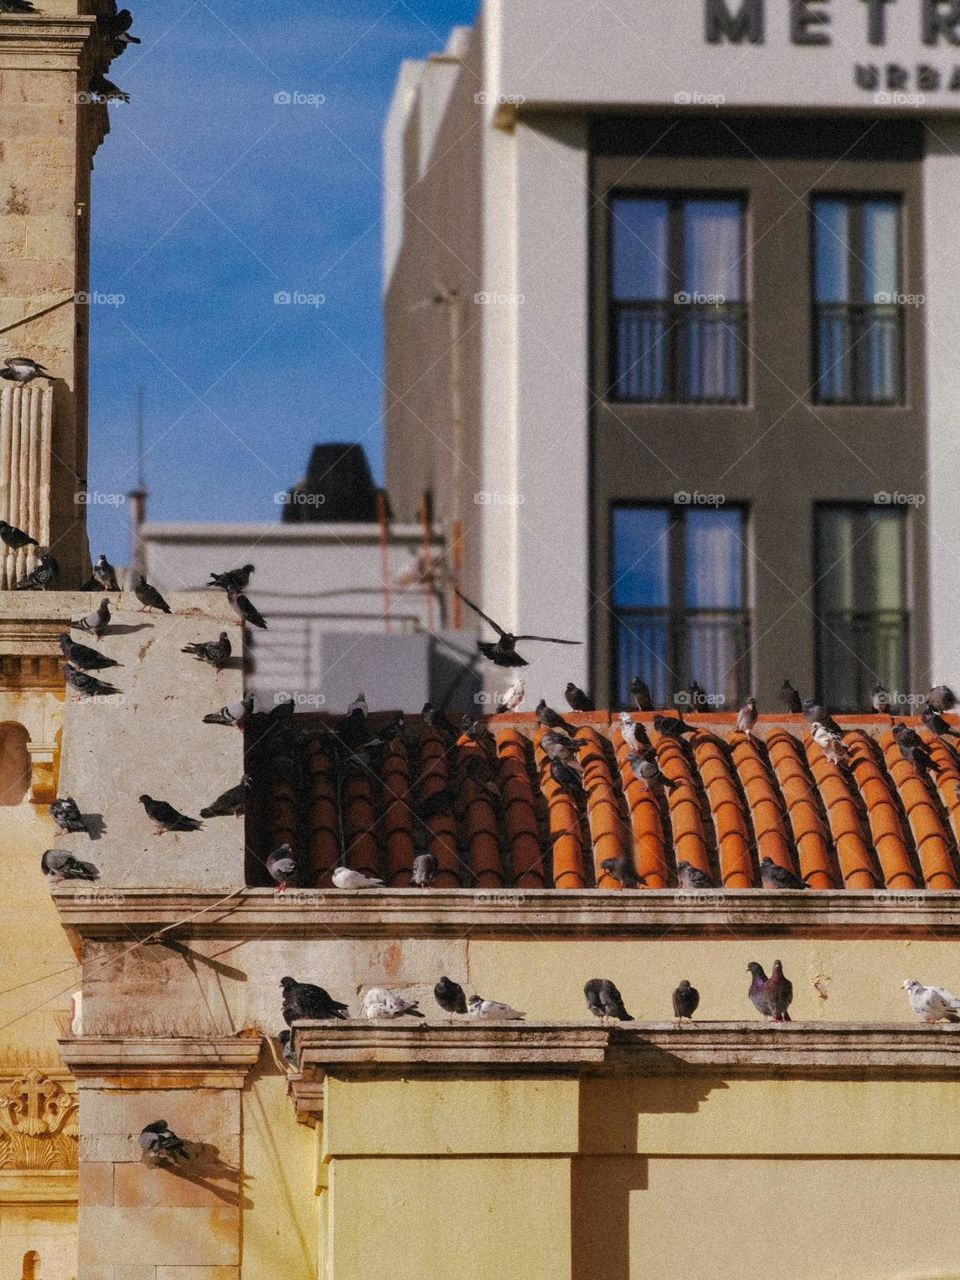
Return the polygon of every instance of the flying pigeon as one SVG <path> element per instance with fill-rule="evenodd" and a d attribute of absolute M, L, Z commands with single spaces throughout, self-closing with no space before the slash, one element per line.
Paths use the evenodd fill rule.
<path fill-rule="evenodd" d="M 54 589 L 59 575 L 59 565 L 56 559 L 47 552 L 42 556 L 33 570 L 16 584 L 16 590 L 35 590 L 44 591 Z"/>
<path fill-rule="evenodd" d="M 921 712 L 922 724 L 938 738 L 951 736 L 960 738 L 960 732 L 952 726 L 937 712 L 927 705 Z"/>
<path fill-rule="evenodd" d="M 476 995 L 469 997 L 468 1006 L 468 1014 L 476 1019 L 497 1021 L 520 1020 L 526 1017 L 525 1013 L 517 1011 L 507 1004 L 483 999 Z"/>
<path fill-rule="evenodd" d="M 911 1008 L 921 1020 L 927 1023 L 933 1023 L 943 1020 L 954 1023 L 960 1022 L 960 999 L 947 989 L 940 987 L 927 987 L 913 979 L 906 979 L 902 985 L 907 992 Z"/>
<path fill-rule="evenodd" d="M 943 714 L 953 711 L 957 706 L 957 697 L 947 685 L 940 685 L 930 690 L 926 696 L 925 702 L 936 711 Z"/>
<path fill-rule="evenodd" d="M 809 888 L 808 884 L 797 876 L 790 870 L 775 863 L 768 857 L 764 857 L 760 863 L 759 869 L 763 887 L 770 889 L 791 890 L 804 890 Z"/>
<path fill-rule="evenodd" d="M 9 548 L 16 551 L 28 546 L 39 546 L 38 542 L 23 531 L 3 520 L 0 520 L 0 540 Z"/>
<path fill-rule="evenodd" d="M 101 554 L 95 563 L 92 570 L 92 576 L 99 588 L 105 591 L 116 592 L 120 590 L 114 566 L 108 561 L 105 555 Z"/>
<path fill-rule="evenodd" d="M 99 640 L 107 629 L 111 620 L 111 614 L 108 600 L 103 598 L 97 610 L 76 621 L 71 621 L 70 626 L 75 629 L 94 634 Z"/>
<path fill-rule="evenodd" d="M 283 992 L 282 1001 L 282 1016 L 289 1027 L 297 1020 L 346 1020 L 349 1015 L 348 1005 L 336 1000 L 323 988 L 309 983 L 300 983 L 291 977 L 285 976 L 279 981 Z"/>
<path fill-rule="evenodd" d="M 165 1120 L 159 1120 L 145 1126 L 139 1136 L 138 1143 L 143 1152 L 154 1159 L 173 1157 L 185 1161 L 189 1159 L 189 1154 L 183 1141 L 170 1129 Z"/>
<path fill-rule="evenodd" d="M 684 734 L 694 734 L 698 732 L 697 728 L 686 725 L 681 716 L 676 716 L 655 715 L 653 719 L 653 727 L 658 734 L 682 742 Z"/>
<path fill-rule="evenodd" d="M 621 888 L 638 888 L 640 883 L 637 876 L 632 858 L 627 853 L 618 856 L 605 859 L 600 864 L 601 870 L 605 872 L 620 884 Z"/>
<path fill-rule="evenodd" d="M 82 670 L 89 671 L 103 670 L 123 665 L 90 647 L 73 641 L 68 633 L 61 633 L 58 637 L 59 646 L 65 659 Z"/>
<path fill-rule="evenodd" d="M 704 890 L 713 889 L 717 887 L 713 879 L 703 871 L 686 861 L 682 861 L 677 864 L 678 883 L 684 890 Z"/>
<path fill-rule="evenodd" d="M 678 788 L 680 784 L 677 780 L 668 778 L 661 770 L 656 753 L 653 748 L 648 747 L 639 753 L 632 752 L 627 755 L 627 759 L 634 777 L 645 785 L 648 790 L 664 788 L 671 792 Z"/>
<path fill-rule="evenodd" d="M 261 629 L 267 629 L 267 624 L 263 617 L 245 595 L 231 588 L 227 592 L 228 601 L 240 619 L 239 625 L 246 623 Z"/>
<path fill-rule="evenodd" d="M 252 713 L 254 704 L 254 697 L 253 693 L 247 693 L 241 701 L 226 705 L 217 712 L 209 713 L 203 717 L 203 723 L 241 728 L 246 718 Z"/>
<path fill-rule="evenodd" d="M 631 752 L 640 752 L 643 748 L 637 733 L 638 726 L 633 720 L 629 712 L 621 712 L 619 716 L 619 722 L 621 734 L 626 744 Z"/>
<path fill-rule="evenodd" d="M 265 866 L 271 877 L 279 886 L 279 894 L 283 893 L 288 885 L 297 885 L 297 865 L 292 855 L 291 846 L 285 842 L 267 856 Z"/>
<path fill-rule="evenodd" d="M 837 732 L 832 730 L 825 724 L 819 721 L 814 721 L 811 727 L 811 737 L 821 749 L 829 761 L 834 765 L 838 765 L 848 757 L 848 751 L 842 739 Z"/>
<path fill-rule="evenodd" d="M 782 684 L 780 692 L 780 703 L 789 714 L 800 714 L 804 710 L 799 692 L 794 688 L 789 680 L 785 678 Z"/>
<path fill-rule="evenodd" d="M 160 593 L 151 585 L 147 581 L 142 573 L 137 578 L 134 593 L 141 604 L 140 612 L 157 609 L 166 614 L 172 613 L 171 608 Z"/>
<path fill-rule="evenodd" d="M 276 1038 L 281 1046 L 281 1055 L 284 1061 L 295 1068 L 297 1064 L 292 1045 L 292 1032 L 288 1029 L 284 1029 L 277 1034 Z"/>
<path fill-rule="evenodd" d="M 591 712 L 595 710 L 594 704 L 585 691 L 571 681 L 567 685 L 564 692 L 565 699 L 574 712 Z"/>
<path fill-rule="evenodd" d="M 903 758 L 909 762 L 919 773 L 923 774 L 932 771 L 938 775 L 943 768 L 935 762 L 926 743 L 914 730 L 901 723 L 894 725 L 892 732 Z"/>
<path fill-rule="evenodd" d="M 518 710 L 522 704 L 525 696 L 525 689 L 523 679 L 518 676 L 512 685 L 505 690 L 495 708 L 495 713 L 500 714 L 505 712 Z"/>
<path fill-rule="evenodd" d="M 28 384 L 38 377 L 53 377 L 46 368 L 32 359 L 25 357 L 9 357 L 4 360 L 5 367 L 0 372 L 0 378 L 23 385 Z M 0 7 L 0 12 L 12 12 L 17 11 Z M 2 3 L 10 4 L 13 0 L 2 0 Z M 31 5 L 31 10 L 19 10 L 24 12 L 33 10 Z"/>
<path fill-rule="evenodd" d="M 442 976 L 434 989 L 434 996 L 441 1009 L 448 1014 L 467 1014 L 467 1003 L 465 993 L 461 986 L 446 976 Z"/>
<path fill-rule="evenodd" d="M 889 697 L 885 689 L 882 684 L 878 683 L 873 687 L 871 695 L 871 704 L 874 711 L 879 714 L 890 714 L 890 708 Z"/>
<path fill-rule="evenodd" d="M 49 806 L 49 811 L 55 822 L 59 833 L 64 834 L 90 834 L 89 828 L 83 818 L 78 806 L 72 797 L 56 798 Z"/>
<path fill-rule="evenodd" d="M 197 660 L 212 665 L 218 671 L 226 666 L 230 658 L 232 649 L 228 633 L 223 630 L 216 641 L 209 641 L 188 644 L 181 649 L 182 653 L 194 656 Z"/>
<path fill-rule="evenodd" d="M 637 676 L 632 679 L 630 689 L 638 710 L 642 712 L 650 712 L 655 708 L 649 687 L 641 677 Z"/>
<path fill-rule="evenodd" d="M 698 990 L 692 986 L 688 980 L 684 978 L 673 992 L 672 1001 L 676 1025 L 680 1026 L 684 1019 L 691 1020 L 699 1004 L 700 998 Z"/>
<path fill-rule="evenodd" d="M 432 883 L 438 872 L 438 863 L 436 857 L 431 853 L 424 853 L 417 856 L 414 860 L 412 871 L 412 882 L 416 887 L 425 888 Z"/>
<path fill-rule="evenodd" d="M 339 889 L 352 890 L 381 887 L 385 884 L 382 879 L 366 875 L 346 867 L 338 867 L 333 871 L 332 878 L 333 884 Z"/>
<path fill-rule="evenodd" d="M 749 738 L 758 718 L 758 711 L 756 699 L 751 696 L 740 710 L 736 723 L 735 730 Z"/>
<path fill-rule="evenodd" d="M 41 869 L 51 884 L 57 884 L 64 880 L 72 880 L 97 881 L 100 877 L 99 871 L 93 863 L 80 861 L 69 851 L 58 849 L 49 849 L 41 857 Z"/>
<path fill-rule="evenodd" d="M 583 988 L 589 1011 L 595 1016 L 602 1019 L 613 1018 L 623 1022 L 633 1020 L 626 1010 L 619 990 L 611 980 L 595 978 L 588 981 Z"/>
<path fill-rule="evenodd" d="M 249 791 L 253 781 L 251 774 L 244 774 L 240 783 L 224 792 L 208 806 L 200 810 L 200 817 L 206 819 L 222 816 L 229 816 L 240 817 L 244 812 Z"/>
<path fill-rule="evenodd" d="M 409 1001 L 398 993 L 381 987 L 372 987 L 364 994 L 362 1002 L 362 1015 L 369 1020 L 374 1020 L 407 1016 L 422 1018 L 426 1016 L 418 1010 L 418 1001 Z"/>
<path fill-rule="evenodd" d="M 244 592 L 249 583 L 250 577 L 254 570 L 254 566 L 249 563 L 240 568 L 218 573 L 211 573 L 209 586 L 216 587 L 226 591 L 233 590 L 239 592 Z"/>
<path fill-rule="evenodd" d="M 505 630 L 458 590 L 454 588 L 456 595 L 474 612 L 490 625 L 497 634 L 498 638 L 496 642 L 478 641 L 478 649 L 480 653 L 498 666 L 509 667 L 521 667 L 529 665 L 516 651 L 517 643 L 523 641 L 551 643 L 569 645 L 581 645 L 581 641 L 527 634 L 523 635 L 516 635 Z"/>
<path fill-rule="evenodd" d="M 130 96 L 105 77 L 101 72 L 97 71 L 91 77 L 87 91 L 97 100 L 130 102 Z"/>
<path fill-rule="evenodd" d="M 146 814 L 155 824 L 157 828 L 156 834 L 161 835 L 166 831 L 190 832 L 199 830 L 203 824 L 199 821 L 182 814 L 166 802 L 156 800 L 146 794 L 139 796 L 139 803 L 143 804 Z"/>
<path fill-rule="evenodd" d="M 750 962 L 747 967 L 752 976 L 752 980 L 748 995 L 755 1008 L 766 1017 L 772 1020 L 782 1022 L 791 1020 L 787 1010 L 792 1001 L 793 991 L 791 982 L 784 977 L 781 962 L 776 960 L 771 975 L 767 977 L 761 965 L 756 962 Z"/>
<path fill-rule="evenodd" d="M 64 663 L 63 670 L 66 682 L 75 692 L 78 700 L 84 697 L 107 697 L 119 694 L 121 691 L 114 686 L 95 677 L 69 663 Z"/>

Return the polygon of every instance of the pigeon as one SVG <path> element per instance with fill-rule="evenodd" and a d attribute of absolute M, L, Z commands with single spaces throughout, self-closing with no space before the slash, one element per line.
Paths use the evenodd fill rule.
<path fill-rule="evenodd" d="M 211 573 L 209 586 L 216 587 L 226 591 L 233 590 L 239 592 L 245 591 L 255 567 L 251 564 L 246 564 L 240 568 L 219 573 Z"/>
<path fill-rule="evenodd" d="M 364 994 L 362 1002 L 362 1015 L 369 1020 L 374 1020 L 407 1016 L 422 1018 L 426 1016 L 418 1010 L 418 1001 L 409 1001 L 398 993 L 381 987 L 372 987 Z"/>
<path fill-rule="evenodd" d="M 108 600 L 103 598 L 97 610 L 76 621 L 71 621 L 70 626 L 75 629 L 94 634 L 99 640 L 107 629 L 111 620 L 111 614 Z"/>
<path fill-rule="evenodd" d="M 468 1014 L 476 1019 L 498 1021 L 521 1020 L 526 1017 L 525 1013 L 517 1011 L 507 1004 L 483 999 L 476 995 L 472 995 L 468 1002 Z"/>
<path fill-rule="evenodd" d="M 25 357 L 9 357 L 4 359 L 4 367 L 0 372 L 0 378 L 22 385 L 26 385 L 38 377 L 53 377 L 45 367 L 32 359 Z M 12 10 L 0 8 L 0 12 L 11 12 Z M 2 3 L 10 4 L 12 0 L 2 0 Z"/>
<path fill-rule="evenodd" d="M 960 732 L 952 726 L 937 712 L 927 705 L 921 712 L 921 718 L 925 727 L 938 738 L 950 736 L 960 738 Z"/>
<path fill-rule="evenodd" d="M 933 771 L 936 775 L 942 771 L 942 767 L 935 762 L 926 743 L 914 730 L 903 724 L 897 724 L 891 729 L 902 756 L 906 760 L 921 774 Z"/>
<path fill-rule="evenodd" d="M 61 633 L 58 637 L 59 646 L 64 657 L 74 666 L 86 671 L 98 671 L 123 665 L 92 648 L 72 640 L 68 633 Z"/>
<path fill-rule="evenodd" d="M 649 747 L 638 753 L 632 752 L 627 755 L 627 761 L 630 766 L 634 777 L 645 785 L 648 790 L 664 788 L 672 792 L 681 785 L 677 780 L 669 778 L 662 773 L 655 750 Z"/>
<path fill-rule="evenodd" d="M 243 723 L 253 710 L 255 696 L 251 693 L 247 693 L 241 701 L 226 705 L 217 712 L 209 713 L 203 717 L 203 723 L 231 727 L 242 728 Z"/>
<path fill-rule="evenodd" d="M 826 705 L 818 702 L 814 699 L 808 699 L 802 704 L 803 713 L 811 725 L 820 724 L 839 739 L 843 735 L 840 727 L 830 714 Z"/>
<path fill-rule="evenodd" d="M 414 860 L 412 871 L 412 882 L 416 887 L 425 888 L 432 883 L 438 872 L 438 863 L 436 857 L 431 853 L 424 853 L 417 856 Z"/>
<path fill-rule="evenodd" d="M 804 710 L 799 692 L 794 688 L 789 680 L 785 678 L 781 686 L 780 695 L 780 703 L 789 714 L 800 714 Z"/>
<path fill-rule="evenodd" d="M 308 983 L 300 983 L 291 977 L 285 976 L 279 981 L 283 992 L 282 1001 L 282 1016 L 289 1027 L 297 1020 L 317 1020 L 324 1021 L 336 1019 L 345 1020 L 349 1015 L 348 1005 L 334 999 L 324 988 Z"/>
<path fill-rule="evenodd" d="M 871 704 L 874 711 L 879 714 L 890 714 L 890 706 L 889 697 L 885 689 L 882 684 L 878 683 L 874 686 L 871 695 Z"/>
<path fill-rule="evenodd" d="M 629 712 L 621 712 L 619 716 L 620 731 L 624 740 L 631 752 L 640 752 L 643 748 L 638 735 L 638 726 L 633 720 Z"/>
<path fill-rule="evenodd" d="M 54 588 L 60 573 L 58 561 L 51 554 L 47 553 L 42 556 L 33 570 L 16 584 L 16 590 L 46 591 Z"/>
<path fill-rule="evenodd" d="M 281 1046 L 281 1055 L 284 1061 L 295 1068 L 297 1067 L 297 1063 L 294 1053 L 292 1043 L 292 1032 L 288 1029 L 284 1029 L 277 1034 L 276 1038 Z"/>
<path fill-rule="evenodd" d="M 694 712 L 702 713 L 708 710 L 710 704 L 709 699 L 704 689 L 695 680 L 691 682 L 686 691 L 689 706 Z"/>
<path fill-rule="evenodd" d="M 69 663 L 64 664 L 63 670 L 66 682 L 75 692 L 78 700 L 84 697 L 107 697 L 119 694 L 121 691 L 111 684 L 104 682 Z"/>
<path fill-rule="evenodd" d="M 291 847 L 287 842 L 268 854 L 265 862 L 266 868 L 271 877 L 279 885 L 279 893 L 283 893 L 288 885 L 297 885 L 297 865 L 292 855 Z"/>
<path fill-rule="evenodd" d="M 64 834 L 90 834 L 89 828 L 83 818 L 78 806 L 72 797 L 56 798 L 49 806 L 49 811 L 55 822 L 59 833 Z"/>
<path fill-rule="evenodd" d="M 51 884 L 57 884 L 64 880 L 81 880 L 93 882 L 100 878 L 100 872 L 93 863 L 80 861 L 69 851 L 58 849 L 48 849 L 41 857 L 41 869 Z"/>
<path fill-rule="evenodd" d="M 105 77 L 101 72 L 97 71 L 92 76 L 89 82 L 88 91 L 97 101 L 120 101 L 130 103 L 130 96 Z"/>
<path fill-rule="evenodd" d="M 441 1009 L 448 1014 L 467 1014 L 467 1003 L 465 993 L 461 986 L 446 976 L 442 976 L 434 989 L 434 996 Z"/>
<path fill-rule="evenodd" d="M 950 991 L 942 987 L 927 987 L 913 979 L 906 979 L 902 985 L 907 992 L 911 1008 L 923 1022 L 934 1023 L 943 1020 L 953 1023 L 960 1022 L 960 999 Z"/>
<path fill-rule="evenodd" d="M 552 778 L 563 790 L 578 795 L 584 793 L 579 771 L 559 759 L 551 759 L 549 763 L 549 771 Z"/>
<path fill-rule="evenodd" d="M 686 890 L 711 890 L 717 887 L 713 879 L 703 871 L 686 861 L 682 861 L 677 864 L 677 873 L 679 886 Z"/>
<path fill-rule="evenodd" d="M 838 733 L 830 729 L 826 724 L 816 721 L 811 725 L 811 736 L 832 764 L 837 765 L 846 760 L 848 754 L 846 746 Z"/>
<path fill-rule="evenodd" d="M 571 709 L 576 712 L 591 712 L 595 710 L 595 705 L 586 692 L 572 682 L 568 682 L 564 692 L 566 700 Z"/>
<path fill-rule="evenodd" d="M 783 890 L 804 890 L 809 888 L 808 884 L 797 876 L 790 870 L 773 862 L 768 856 L 761 860 L 759 869 L 763 888 Z"/>
<path fill-rule="evenodd" d="M 428 728 L 438 731 L 452 744 L 459 740 L 459 732 L 450 720 L 446 713 L 438 709 L 430 702 L 426 702 L 423 706 L 421 716 Z"/>
<path fill-rule="evenodd" d="M 751 696 L 740 710 L 735 726 L 735 730 L 749 738 L 758 718 L 758 711 L 756 699 Z"/>
<path fill-rule="evenodd" d="M 524 641 L 551 643 L 567 645 L 581 645 L 581 641 L 527 634 L 516 635 L 505 630 L 458 590 L 454 588 L 455 594 L 474 612 L 490 625 L 497 634 L 498 638 L 496 642 L 478 641 L 478 651 L 496 665 L 506 667 L 522 667 L 530 664 L 516 652 L 517 642 Z"/>
<path fill-rule="evenodd" d="M 129 29 L 133 22 L 133 17 L 129 10 L 125 8 L 116 13 L 99 15 L 97 22 L 99 30 L 107 40 L 112 41 L 114 56 L 120 56 L 129 44 L 141 44 L 141 39 L 129 34 Z"/>
<path fill-rule="evenodd" d="M 404 738 L 406 724 L 404 712 L 400 711 L 391 721 L 377 730 L 377 740 L 384 743 L 390 743 L 399 738 Z"/>
<path fill-rule="evenodd" d="M 139 1136 L 138 1143 L 144 1153 L 156 1159 L 167 1157 L 174 1157 L 185 1161 L 189 1159 L 189 1154 L 183 1141 L 170 1129 L 165 1120 L 159 1120 L 145 1126 Z"/>
<path fill-rule="evenodd" d="M 546 703 L 545 699 L 541 699 L 535 709 L 536 719 L 545 728 L 554 730 L 560 729 L 570 733 L 575 733 L 575 728 L 567 722 L 552 708 Z"/>
<path fill-rule="evenodd" d="M 681 716 L 676 716 L 655 715 L 653 719 L 653 727 L 656 732 L 664 737 L 671 738 L 677 741 L 682 741 L 685 734 L 694 734 L 698 732 L 697 728 L 686 725 Z"/>
<path fill-rule="evenodd" d="M 634 888 L 639 887 L 639 880 L 636 873 L 632 858 L 627 853 L 618 856 L 605 859 L 600 864 L 601 870 L 605 872 L 620 884 L 621 888 Z"/>
<path fill-rule="evenodd" d="M 39 546 L 38 542 L 20 529 L 11 525 L 4 520 L 0 520 L 0 541 L 15 552 L 27 546 Z"/>
<path fill-rule="evenodd" d="M 157 609 L 166 614 L 172 613 L 171 608 L 159 592 L 147 582 L 143 574 L 137 576 L 134 593 L 141 604 L 140 612 Z"/>
<path fill-rule="evenodd" d="M 633 1020 L 626 1010 L 619 990 L 611 980 L 595 978 L 588 981 L 583 988 L 589 1011 L 595 1016 L 604 1020 L 609 1017 L 622 1021 Z"/>
<path fill-rule="evenodd" d="M 767 977 L 761 965 L 756 962 L 750 962 L 747 967 L 752 976 L 752 981 L 748 992 L 749 998 L 759 1012 L 771 1020 L 783 1022 L 791 1020 L 787 1011 L 789 1005 L 792 1001 L 792 985 L 783 975 L 781 962 L 776 960 L 771 976 Z"/>
<path fill-rule="evenodd" d="M 240 619 L 239 625 L 247 623 L 260 629 L 267 629 L 267 623 L 255 607 L 245 595 L 233 589 L 228 589 L 227 594 L 228 601 Z"/>
<path fill-rule="evenodd" d="M 156 825 L 158 835 L 162 835 L 165 831 L 186 832 L 192 832 L 201 829 L 203 824 L 199 821 L 182 814 L 166 802 L 156 800 L 147 794 L 143 794 L 138 798 L 144 808 L 147 815 Z"/>
<path fill-rule="evenodd" d="M 518 676 L 512 685 L 506 689 L 495 706 L 495 714 L 501 714 L 505 712 L 518 710 L 524 701 L 525 689 L 523 680 Z"/>
<path fill-rule="evenodd" d="M 583 744 L 562 731 L 550 730 L 543 734 L 540 740 L 540 746 L 549 760 L 559 760 L 576 768 L 581 768 L 577 756 L 577 747 Z"/>
<path fill-rule="evenodd" d="M 197 660 L 214 666 L 217 671 L 222 670 L 227 664 L 230 658 L 232 649 L 228 633 L 223 630 L 216 641 L 211 641 L 192 643 L 182 647 L 181 652 L 194 656 Z"/>
<path fill-rule="evenodd" d="M 351 890 L 382 887 L 385 881 L 345 867 L 337 867 L 332 874 L 333 883 L 337 889 Z"/>
<path fill-rule="evenodd" d="M 700 998 L 698 990 L 692 986 L 688 979 L 683 979 L 673 992 L 672 1001 L 676 1025 L 680 1026 L 684 1019 L 691 1020 L 699 1004 Z"/>
<path fill-rule="evenodd" d="M 207 819 L 220 816 L 229 816 L 240 817 L 244 812 L 249 791 L 253 781 L 251 774 L 244 774 L 240 783 L 224 792 L 208 806 L 200 810 L 200 817 Z"/>
<path fill-rule="evenodd" d="M 928 692 L 925 699 L 925 703 L 941 714 L 948 713 L 955 709 L 957 705 L 957 698 L 948 686 L 942 685 L 935 687 Z"/>
<path fill-rule="evenodd" d="M 101 554 L 95 563 L 92 570 L 92 576 L 99 588 L 105 591 L 116 592 L 120 591 L 115 569 L 107 559 L 105 555 Z"/>
<path fill-rule="evenodd" d="M 631 680 L 630 690 L 639 712 L 650 712 L 655 708 L 649 687 L 641 677 L 637 676 Z"/>
<path fill-rule="evenodd" d="M 32 0 L 0 0 L 0 13 L 17 14 L 24 14 L 36 12 L 35 6 Z"/>

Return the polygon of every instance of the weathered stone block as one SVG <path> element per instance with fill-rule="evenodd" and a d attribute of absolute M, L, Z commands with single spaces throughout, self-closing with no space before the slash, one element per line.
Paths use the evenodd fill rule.
<path fill-rule="evenodd" d="M 239 1212 L 233 1208 L 115 1208 L 82 1208 L 80 1218 L 80 1250 L 85 1264 L 133 1265 L 134 1259 L 158 1266 L 162 1264 L 188 1266 L 239 1265 Z"/>
<path fill-rule="evenodd" d="M 108 1206 L 114 1204 L 114 1171 L 117 1166 L 110 1162 L 84 1161 L 79 1167 L 79 1195 L 81 1203 L 92 1206 Z"/>

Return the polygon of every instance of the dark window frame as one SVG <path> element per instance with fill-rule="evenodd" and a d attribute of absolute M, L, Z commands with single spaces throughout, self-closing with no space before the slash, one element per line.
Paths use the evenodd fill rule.
<path fill-rule="evenodd" d="M 606 293 L 608 361 L 606 400 L 619 404 L 648 404 L 660 407 L 700 405 L 705 406 L 737 407 L 749 404 L 749 325 L 750 319 L 748 241 L 749 192 L 740 189 L 730 190 L 707 188 L 638 188 L 614 186 L 606 193 L 607 274 Z M 675 303 L 675 294 L 685 292 L 683 214 L 686 203 L 732 202 L 740 206 L 739 233 L 739 260 L 741 267 L 741 300 L 719 304 Z M 614 206 L 618 200 L 663 201 L 668 207 L 667 272 L 671 287 L 667 299 L 619 299 L 614 296 L 615 226 Z M 685 323 L 697 316 L 728 319 L 734 323 L 734 350 L 736 359 L 735 390 L 733 397 L 697 397 L 685 393 L 682 337 Z M 664 393 L 660 398 L 620 393 L 623 376 L 618 369 L 618 337 L 620 315 L 628 310 L 647 313 L 654 323 L 663 320 L 668 348 L 663 366 Z"/>
<path fill-rule="evenodd" d="M 850 272 L 851 296 L 862 299 L 863 255 L 864 206 L 870 203 L 889 202 L 897 206 L 896 294 L 905 294 L 905 246 L 904 227 L 907 214 L 907 197 L 904 192 L 892 190 L 820 190 L 810 192 L 808 200 L 810 283 L 811 402 L 826 407 L 883 408 L 907 406 L 907 342 L 906 307 L 905 303 L 877 304 L 864 300 L 842 303 L 819 303 L 816 298 L 816 275 L 817 203 L 829 201 L 848 203 L 856 211 L 852 221 L 847 267 Z M 896 319 L 895 391 L 892 397 L 867 397 L 863 392 L 869 376 L 861 364 L 867 349 L 861 336 L 850 346 L 852 370 L 849 393 L 838 396 L 824 396 L 821 391 L 823 375 L 820 365 L 820 317 L 831 310 L 847 320 L 852 332 L 865 329 L 872 317 Z"/>

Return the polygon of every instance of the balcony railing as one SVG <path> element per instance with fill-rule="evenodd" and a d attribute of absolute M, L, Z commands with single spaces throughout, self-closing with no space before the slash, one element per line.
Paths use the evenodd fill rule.
<path fill-rule="evenodd" d="M 749 614 L 747 610 L 727 609 L 676 610 L 615 608 L 612 629 L 612 705 L 631 707 L 630 680 L 639 675 L 647 682 L 657 706 L 671 705 L 675 694 L 695 678 L 708 695 L 728 707 L 739 707 L 749 694 Z"/>
<path fill-rule="evenodd" d="M 855 611 L 851 610 L 830 610 L 819 613 L 816 630 L 817 688 L 825 702 L 838 711 L 861 712 L 870 709 L 873 688 L 879 682 L 891 696 L 905 692 L 909 686 L 909 650 L 910 614 L 902 610 Z"/>
<path fill-rule="evenodd" d="M 611 324 L 612 367 L 610 377 L 612 399 L 623 402 L 730 404 L 746 401 L 747 308 L 741 303 L 655 302 L 617 302 L 612 303 Z"/>
<path fill-rule="evenodd" d="M 892 304 L 816 304 L 814 321 L 817 377 L 815 394 L 817 402 L 833 404 L 898 404 L 903 402 L 903 318 L 901 305 Z"/>

